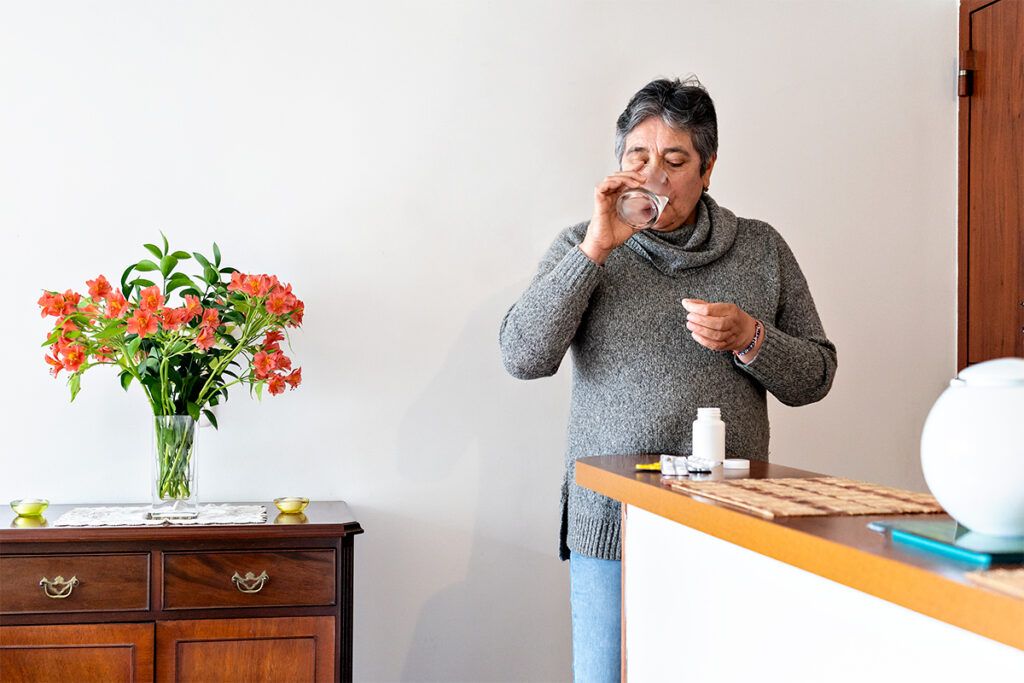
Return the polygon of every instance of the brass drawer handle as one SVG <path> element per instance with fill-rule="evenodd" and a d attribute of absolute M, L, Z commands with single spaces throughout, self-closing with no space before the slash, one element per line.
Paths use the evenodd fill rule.
<path fill-rule="evenodd" d="M 267 572 L 263 571 L 257 576 L 251 572 L 247 572 L 244 578 L 237 573 L 236 571 L 232 577 L 232 581 L 240 592 L 247 593 L 258 593 L 265 585 L 269 578 Z"/>
<path fill-rule="evenodd" d="M 65 579 L 59 575 L 51 581 L 44 576 L 39 583 L 47 597 L 54 599 L 63 599 L 70 596 L 75 586 L 79 584 L 77 577 L 73 576 L 69 579 Z"/>

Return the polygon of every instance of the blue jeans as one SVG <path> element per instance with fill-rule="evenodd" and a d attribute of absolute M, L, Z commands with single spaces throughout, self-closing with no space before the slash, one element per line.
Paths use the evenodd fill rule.
<path fill-rule="evenodd" d="M 621 613 L 621 561 L 599 559 L 572 552 L 570 559 L 570 598 L 572 614 L 572 633 L 573 675 L 575 683 L 600 683 L 620 681 Z"/>

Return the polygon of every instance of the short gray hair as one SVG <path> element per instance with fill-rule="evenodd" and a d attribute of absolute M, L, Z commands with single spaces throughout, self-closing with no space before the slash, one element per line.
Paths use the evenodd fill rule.
<path fill-rule="evenodd" d="M 700 171 L 702 176 L 706 171 L 712 158 L 717 154 L 718 144 L 717 119 L 714 104 L 707 90 L 694 75 L 682 80 L 657 79 L 647 84 L 632 97 L 616 123 L 615 152 L 620 165 L 625 151 L 625 139 L 634 128 L 650 117 L 657 116 L 673 128 L 690 134 L 695 148 L 700 157 Z"/>

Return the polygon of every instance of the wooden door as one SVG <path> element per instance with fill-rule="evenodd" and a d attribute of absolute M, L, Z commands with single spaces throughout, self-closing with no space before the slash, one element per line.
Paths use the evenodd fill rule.
<path fill-rule="evenodd" d="M 0 626 L 0 679 L 5 683 L 37 682 L 42 683 L 85 683 L 94 681 L 98 683 L 147 683 L 153 681 L 153 661 L 154 627 L 152 623 L 139 624 L 65 625 L 33 626 Z"/>
<path fill-rule="evenodd" d="M 335 626 L 333 617 L 292 617 L 277 618 L 162 621 L 156 625 L 157 678 L 162 683 L 206 682 L 213 681 L 251 683 L 288 681 L 289 683 L 334 681 L 336 677 L 335 658 Z"/>
<path fill-rule="evenodd" d="M 1024 356 L 1024 150 L 1024 0 L 963 0 L 960 11 L 961 82 L 960 86 L 959 199 L 958 368 L 989 359 L 1010 356 Z"/>

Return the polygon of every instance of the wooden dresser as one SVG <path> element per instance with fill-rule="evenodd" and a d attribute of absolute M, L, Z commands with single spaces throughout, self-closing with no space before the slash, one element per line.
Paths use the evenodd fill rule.
<path fill-rule="evenodd" d="M 0 516 L 0 680 L 57 682 L 172 681 L 350 681 L 352 670 L 353 538 L 363 531 L 344 502 L 312 502 L 304 515 L 278 515 L 274 504 L 267 504 L 268 521 L 256 525 L 62 528 L 26 525 L 7 508 Z M 44 517 L 52 521 L 74 506 L 50 506 Z"/>

